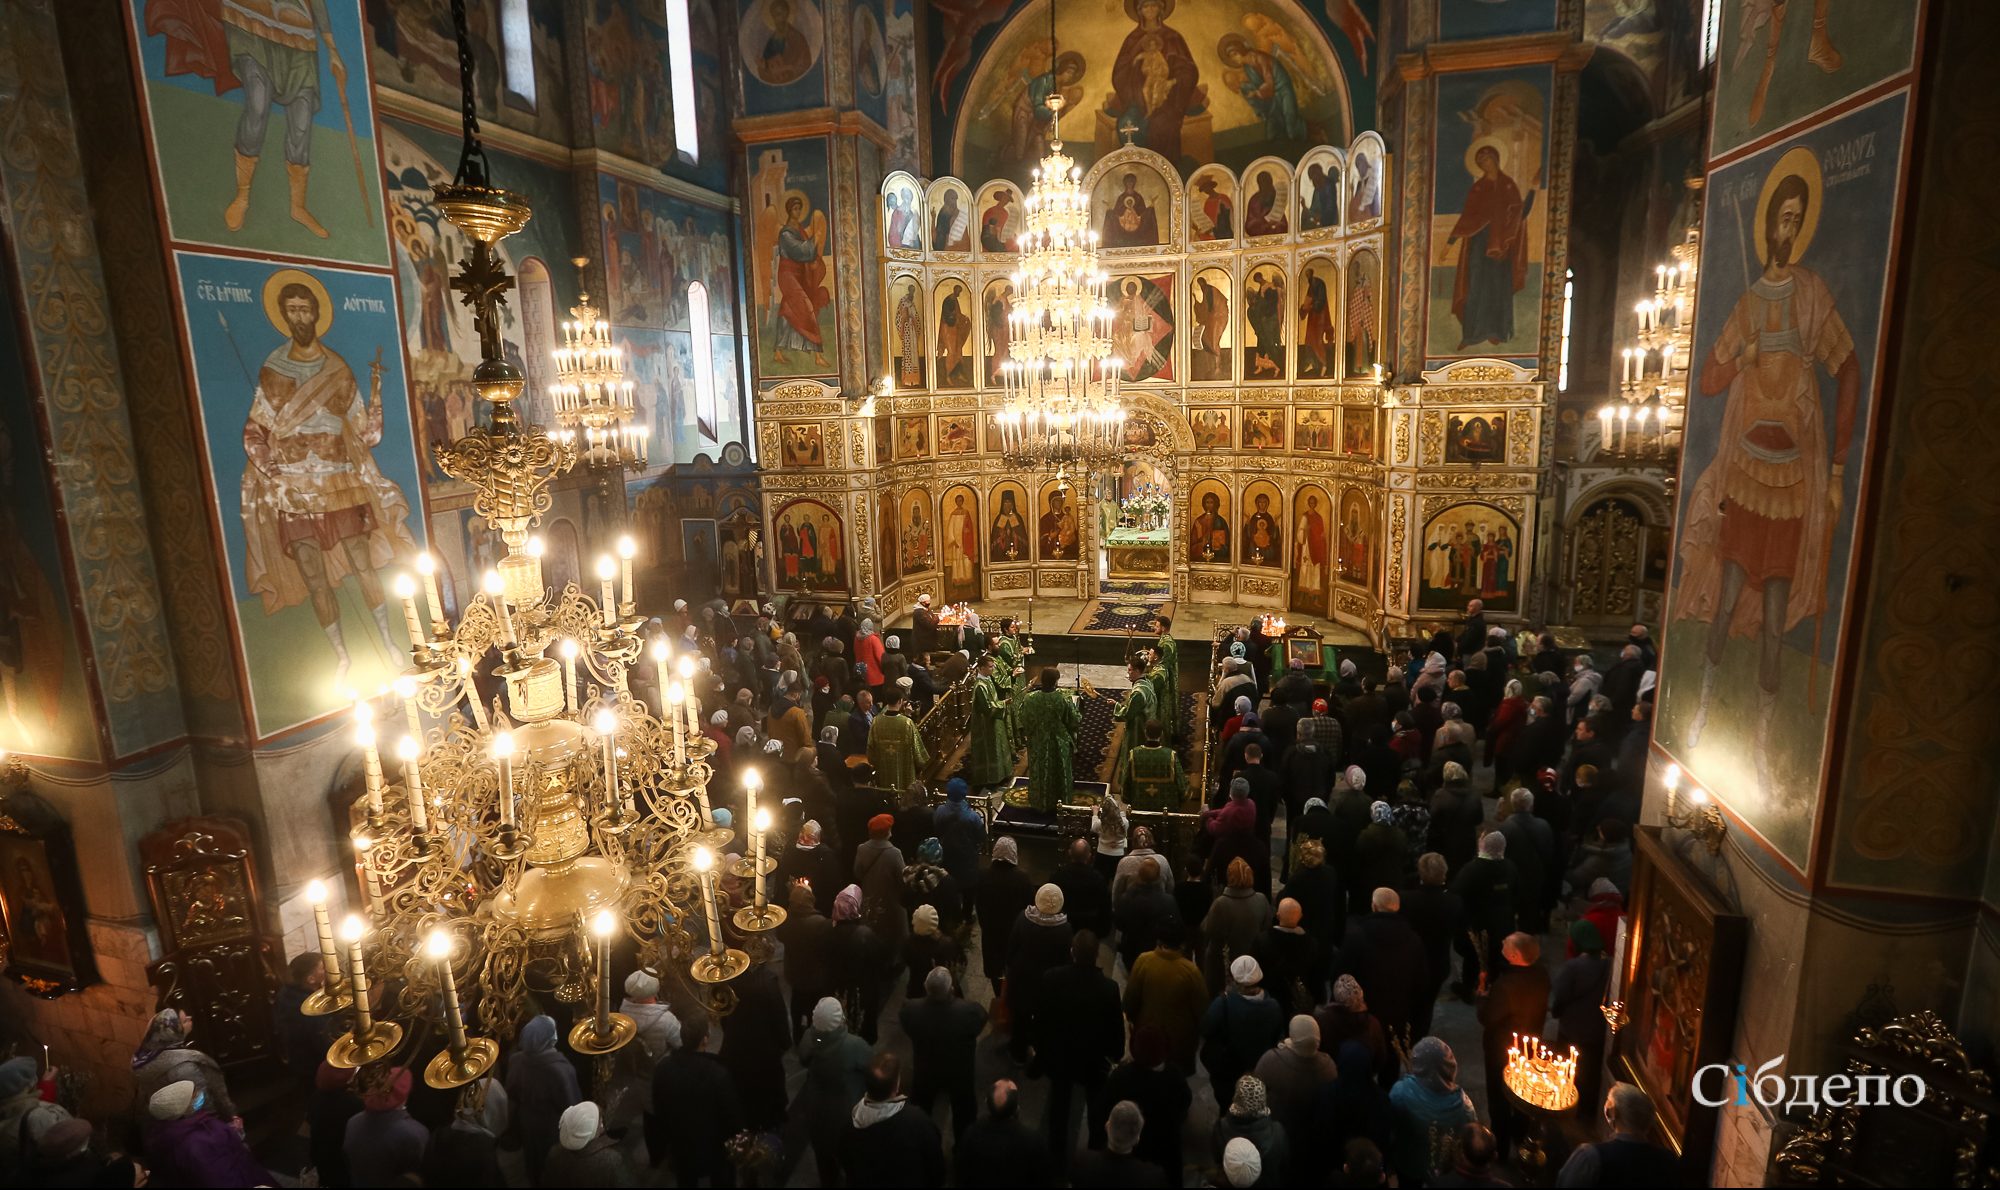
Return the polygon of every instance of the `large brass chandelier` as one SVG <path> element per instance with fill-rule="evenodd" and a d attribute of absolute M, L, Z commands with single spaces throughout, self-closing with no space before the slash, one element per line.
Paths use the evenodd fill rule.
<path fill-rule="evenodd" d="M 1009 317 L 1009 359 L 1001 363 L 1006 406 L 997 416 L 1005 460 L 1026 469 L 1091 472 L 1111 466 L 1122 457 L 1125 412 L 1118 393 L 1123 364 L 1112 352 L 1111 309 L 1105 300 L 1107 277 L 1099 265 L 1098 233 L 1090 227 L 1089 201 L 1081 181 L 1082 171 L 1064 151 L 1058 125 L 1064 101 L 1058 90 L 1048 97 L 1051 129 L 1048 153 L 1033 173 L 1031 189 L 1025 199 L 1019 266 L 1010 278 L 1015 294 Z M 1054 6 L 1051 2 L 1050 53 L 1055 54 Z"/>
<path fill-rule="evenodd" d="M 1611 456 L 1662 459 L 1677 449 L 1685 411 L 1692 360 L 1693 308 L 1700 251 L 1699 220 L 1690 223 L 1682 243 L 1671 249 L 1669 261 L 1655 266 L 1652 294 L 1634 306 L 1636 332 L 1632 344 L 1621 349 L 1615 361 L 1620 370 L 1614 393 L 1618 399 L 1598 408 L 1601 450 Z M 1698 192 L 1701 179 L 1691 179 L 1687 185 Z"/>
<path fill-rule="evenodd" d="M 465 101 L 465 151 L 453 184 L 437 188 L 437 203 L 473 245 L 453 283 L 475 315 L 482 353 L 473 384 L 491 410 L 488 424 L 433 452 L 442 470 L 476 489 L 475 508 L 499 534 L 508 551 L 454 624 L 447 621 L 431 567 L 396 583 L 412 638 L 411 667 L 394 685 L 402 708 L 357 707 L 365 786 L 354 835 L 361 904 L 336 933 L 323 886 L 309 888 L 327 980 L 306 1011 L 351 1016 L 351 1028 L 329 1049 L 328 1061 L 351 1068 L 397 1056 L 418 1021 L 433 1021 L 444 1046 L 425 1067 L 426 1082 L 447 1089 L 481 1077 L 528 1014 L 531 993 L 578 1007 L 568 1043 L 579 1052 L 607 1056 L 633 1039 L 635 1022 L 611 1010 L 610 959 L 614 946 L 635 946 L 639 965 L 667 977 L 685 969 L 719 1012 L 734 1001 L 725 985 L 770 949 L 765 938 L 785 917 L 766 897 L 768 812 L 753 807 L 743 824 L 751 833 L 752 857 L 729 870 L 756 890 L 749 904 L 724 917 L 717 856 L 734 835 L 710 810 L 711 743 L 700 731 L 691 657 L 670 657 L 667 642 L 642 640 L 629 565 L 601 558 L 596 601 L 574 586 L 548 591 L 528 532 L 550 506 L 550 484 L 579 460 L 575 445 L 521 420 L 514 406 L 525 380 L 500 351 L 498 307 L 511 285 L 495 246 L 527 223 L 531 210 L 521 197 L 490 186 L 479 145 L 462 0 L 454 0 Z M 651 661 L 659 692 L 653 706 L 633 695 L 630 678 L 643 657 Z M 488 704 L 476 686 L 488 674 L 504 692 Z M 395 998 L 376 1004 L 369 988 L 400 984 Z M 392 734 L 395 768 L 384 770 L 384 736 Z"/>

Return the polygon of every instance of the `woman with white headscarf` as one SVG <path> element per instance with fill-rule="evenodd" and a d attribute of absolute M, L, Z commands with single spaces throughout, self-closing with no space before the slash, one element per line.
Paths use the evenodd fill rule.
<path fill-rule="evenodd" d="M 861 681 L 873 692 L 880 694 L 886 680 L 881 666 L 886 651 L 873 619 L 863 619 L 859 625 L 854 643 L 854 662 L 858 668 Z"/>

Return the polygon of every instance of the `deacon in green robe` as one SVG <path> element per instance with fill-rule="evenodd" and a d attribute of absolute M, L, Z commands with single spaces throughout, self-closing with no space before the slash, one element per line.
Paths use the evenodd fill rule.
<path fill-rule="evenodd" d="M 1155 617 L 1155 626 L 1158 636 L 1155 646 L 1159 665 L 1164 672 L 1168 706 L 1178 712 L 1179 675 L 1177 643 L 1171 634 L 1171 617 L 1162 614 Z M 1177 743 L 1180 733 L 1177 713 L 1169 713 L 1165 740 L 1169 743 Z"/>
<path fill-rule="evenodd" d="M 1039 673 L 1038 688 L 1025 696 L 1017 713 L 1018 727 L 1026 743 L 1028 759 L 1028 805 L 1039 811 L 1052 814 L 1069 796 L 1075 784 L 1074 750 L 1082 715 L 1072 695 L 1059 689 L 1059 670 L 1047 666 Z"/>
<path fill-rule="evenodd" d="M 1177 704 L 1178 700 L 1168 682 L 1168 675 L 1156 652 L 1151 653 L 1151 661 L 1146 672 L 1146 681 L 1152 688 L 1153 698 L 1152 721 L 1160 726 L 1164 738 L 1170 741 L 1174 738 Z"/>
<path fill-rule="evenodd" d="M 1154 721 L 1154 688 L 1146 678 L 1144 660 L 1136 654 L 1128 663 L 1127 673 L 1130 689 L 1114 714 L 1114 718 L 1123 728 L 1118 744 L 1111 785 L 1115 788 L 1122 788 L 1132 751 L 1140 745 L 1147 725 Z"/>
<path fill-rule="evenodd" d="M 908 698 L 897 697 L 891 705 L 875 718 L 869 733 L 867 756 L 875 772 L 874 788 L 891 791 L 902 791 L 920 777 L 921 769 L 930 761 L 914 719 L 910 714 Z"/>
<path fill-rule="evenodd" d="M 1008 705 L 999 690 L 994 677 L 995 655 L 990 653 L 981 657 L 974 683 L 972 710 L 969 723 L 970 749 L 965 776 L 974 789 L 988 789 L 1008 783 L 1013 777 L 1014 755 Z"/>
<path fill-rule="evenodd" d="M 1154 724 L 1146 728 L 1146 744 L 1132 751 L 1123 791 L 1125 799 L 1132 810 L 1179 811 L 1183 804 L 1187 787 L 1186 776 L 1176 752 L 1164 744 L 1162 734 Z"/>

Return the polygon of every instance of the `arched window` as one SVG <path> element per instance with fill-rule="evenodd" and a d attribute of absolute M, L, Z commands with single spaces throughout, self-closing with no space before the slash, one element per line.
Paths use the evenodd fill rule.
<path fill-rule="evenodd" d="M 696 417 L 700 433 L 710 442 L 718 441 L 716 397 L 708 300 L 705 286 L 699 282 L 690 282 L 687 291 L 690 330 L 692 339 L 692 362 Z"/>
<path fill-rule="evenodd" d="M 669 67 L 674 141 L 677 154 L 691 164 L 698 163 L 700 158 L 699 134 L 697 125 L 688 0 L 667 0 L 665 5 L 668 28 Z M 697 348 L 698 354 L 706 348 Z"/>
<path fill-rule="evenodd" d="M 532 111 L 536 105 L 536 83 L 532 39 L 533 25 L 528 9 L 528 0 L 500 0 L 500 31 L 502 44 L 504 86 L 508 99 Z"/>

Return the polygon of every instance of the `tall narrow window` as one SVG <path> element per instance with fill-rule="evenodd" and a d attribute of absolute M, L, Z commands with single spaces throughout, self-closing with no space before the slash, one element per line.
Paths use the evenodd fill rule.
<path fill-rule="evenodd" d="M 531 110 L 536 106 L 536 84 L 532 38 L 532 22 L 528 9 L 528 0 L 500 0 L 500 30 L 502 43 L 504 83 L 508 100 Z"/>
<path fill-rule="evenodd" d="M 1714 61 L 1718 49 L 1720 24 L 1723 18 L 1722 9 L 1722 0 L 1703 0 L 1703 20 L 1701 32 L 1700 66 L 1705 67 Z"/>
<path fill-rule="evenodd" d="M 688 0 L 666 0 L 666 9 L 674 141 L 677 153 L 691 164 L 699 162 L 700 152 L 690 34 Z"/>
<path fill-rule="evenodd" d="M 707 291 L 701 282 L 691 282 L 687 289 L 690 329 L 692 340 L 696 419 L 702 436 L 710 442 L 718 441 L 716 395 Z"/>
<path fill-rule="evenodd" d="M 1573 270 L 1566 270 L 1562 300 L 1558 376 L 1557 381 L 1559 393 L 1568 392 L 1569 384 L 1574 278 Z"/>

